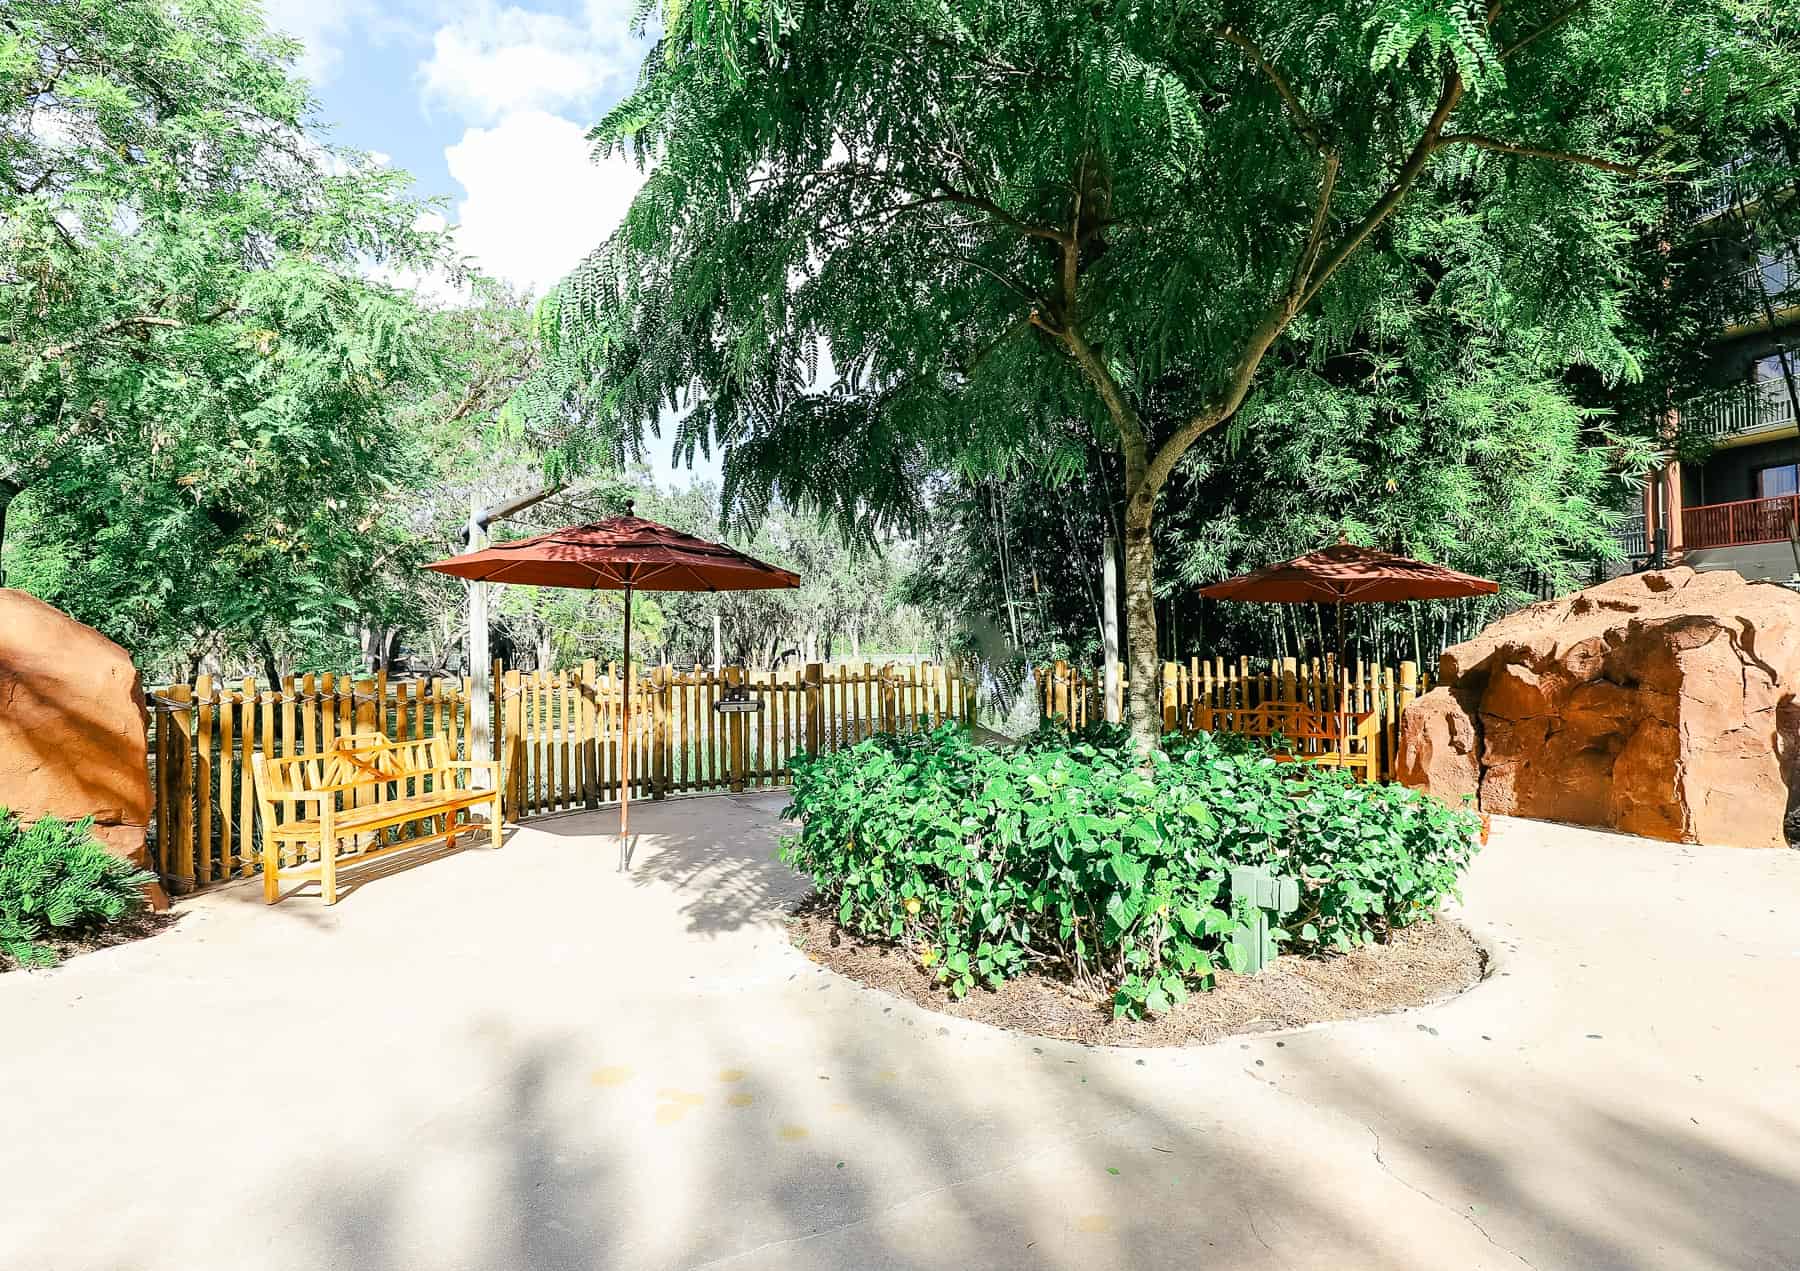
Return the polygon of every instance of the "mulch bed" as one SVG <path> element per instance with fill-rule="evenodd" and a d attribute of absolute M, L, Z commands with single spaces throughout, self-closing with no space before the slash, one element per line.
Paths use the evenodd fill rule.
<path fill-rule="evenodd" d="M 63 937 L 51 932 L 40 941 L 57 952 L 60 965 L 72 957 L 105 948 L 130 943 L 156 935 L 176 924 L 181 916 L 171 912 L 156 913 L 146 910 L 100 930 L 78 937 Z M 0 973 L 25 969 L 0 956 Z"/>
<path fill-rule="evenodd" d="M 1257 977 L 1220 972 L 1214 990 L 1195 994 L 1164 1016 L 1138 1021 L 1113 1019 L 1110 998 L 1096 998 L 1063 981 L 1040 975 L 1022 976 L 993 991 L 979 986 L 961 1001 L 951 998 L 905 948 L 862 938 L 839 928 L 833 910 L 815 894 L 802 902 L 787 922 L 791 940 L 809 959 L 848 978 L 949 1016 L 1050 1038 L 1105 1046 L 1176 1046 L 1206 1044 L 1232 1035 L 1290 1029 L 1318 1022 L 1378 1014 L 1433 1003 L 1465 991 L 1483 978 L 1486 954 L 1461 925 L 1441 916 L 1395 932 L 1390 944 L 1316 956 L 1284 955 Z"/>

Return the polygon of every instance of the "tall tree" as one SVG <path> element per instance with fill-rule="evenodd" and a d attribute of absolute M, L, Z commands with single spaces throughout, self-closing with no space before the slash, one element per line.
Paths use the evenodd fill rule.
<path fill-rule="evenodd" d="M 326 637 L 378 605 L 371 562 L 406 537 L 386 498 L 396 484 L 417 481 L 425 465 L 395 406 L 440 372 L 411 293 L 370 278 L 373 265 L 419 270 L 449 264 L 445 238 L 421 225 L 426 206 L 406 195 L 407 176 L 321 142 L 312 127 L 313 102 L 290 66 L 298 46 L 270 35 L 250 0 L 13 0 L 0 11 L 0 510 L 21 494 L 31 502 L 29 557 L 16 572 L 58 582 L 53 598 L 148 658 L 164 654 L 195 658 L 226 634 L 243 642 Z"/>
<path fill-rule="evenodd" d="M 1386 295 L 1415 288 L 1424 258 L 1442 263 L 1494 339 L 1520 323 L 1613 378 L 1629 374 L 1609 282 L 1646 173 L 1682 160 L 1680 137 L 1624 146 L 1670 98 L 1692 93 L 1708 112 L 1791 111 L 1799 78 L 1793 40 L 1769 37 L 1767 0 L 1706 0 L 1680 5 L 1628 0 L 1377 0 L 1272 4 L 1112 0 L 1090 5 L 940 0 L 685 0 L 668 4 L 639 89 L 594 130 L 598 148 L 629 147 L 655 166 L 624 223 L 554 297 L 550 368 L 526 400 L 545 414 L 594 401 L 617 435 L 634 435 L 670 406 L 687 403 L 686 444 L 726 446 L 727 495 L 752 513 L 773 493 L 855 522 L 918 516 L 921 475 L 935 467 L 999 470 L 1070 421 L 1104 436 L 1121 457 L 1133 731 L 1147 745 L 1157 732 L 1153 529 L 1162 492 L 1189 452 L 1254 399 L 1268 368 L 1348 336 Z M 827 354 L 837 379 L 816 375 Z"/>

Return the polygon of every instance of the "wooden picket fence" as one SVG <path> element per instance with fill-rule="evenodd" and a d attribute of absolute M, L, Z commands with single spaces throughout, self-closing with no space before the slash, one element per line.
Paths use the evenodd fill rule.
<path fill-rule="evenodd" d="M 828 753 L 879 732 L 903 732 L 936 726 L 948 718 L 972 723 L 977 691 L 957 668 L 941 665 L 863 665 L 859 668 L 812 665 L 780 671 L 659 667 L 638 678 L 633 688 L 630 778 L 633 798 L 726 791 L 734 792 L 787 785 L 795 755 Z M 614 669 L 588 665 L 560 672 L 503 672 L 502 736 L 518 738 L 507 793 L 508 809 L 522 817 L 617 801 L 622 771 L 619 750 L 623 682 Z M 734 688 L 748 693 L 762 704 L 758 712 L 721 714 L 713 707 Z"/>
<path fill-rule="evenodd" d="M 1430 685 L 1410 660 L 1393 667 L 1368 665 L 1359 660 L 1341 667 L 1334 658 L 1300 660 L 1292 658 L 1253 659 L 1247 656 L 1229 660 L 1223 657 L 1162 662 L 1160 694 L 1164 731 L 1252 731 L 1251 714 L 1273 707 L 1294 708 L 1328 714 L 1375 714 L 1379 744 L 1372 772 L 1381 780 L 1391 779 L 1397 760 L 1400 713 Z M 1035 670 L 1039 706 L 1044 718 L 1060 718 L 1076 728 L 1107 717 L 1104 676 L 1060 661 Z M 1124 718 L 1123 698 L 1129 684 L 1122 664 L 1115 669 L 1119 698 L 1113 718 Z M 1242 711 L 1246 728 L 1236 729 Z"/>
<path fill-rule="evenodd" d="M 472 692 L 468 678 L 414 679 L 325 674 L 291 677 L 277 687 L 260 686 L 253 678 L 227 683 L 208 677 L 151 691 L 150 769 L 155 802 L 151 847 L 153 866 L 178 891 L 255 873 L 260 841 L 250 757 L 314 753 L 348 733 L 378 729 L 394 739 L 445 737 L 456 755 L 470 759 Z M 975 717 L 976 687 L 957 667 L 933 664 L 826 668 L 817 664 L 778 672 L 657 667 L 639 674 L 632 689 L 632 798 L 767 788 L 788 784 L 794 755 L 831 752 L 880 731 L 908 731 Z M 591 662 L 570 670 L 521 672 L 495 664 L 487 757 L 513 756 L 503 787 L 508 817 L 521 818 L 618 801 L 623 675 Z M 740 686 L 763 704 L 760 712 L 721 714 L 712 708 L 727 691 Z"/>

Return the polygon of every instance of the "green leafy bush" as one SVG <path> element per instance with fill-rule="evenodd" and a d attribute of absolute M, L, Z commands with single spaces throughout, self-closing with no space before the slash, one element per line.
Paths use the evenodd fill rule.
<path fill-rule="evenodd" d="M 1402 787 L 1357 784 L 1341 771 L 1277 762 L 1264 747 L 1233 737 L 1171 738 L 1144 768 L 1122 730 L 1101 724 L 1075 736 L 1043 729 L 1007 750 L 977 746 L 954 725 L 921 736 L 878 736 L 830 756 L 796 760 L 791 815 L 803 819 L 802 832 L 783 841 L 782 860 L 811 877 L 850 930 L 903 943 L 957 996 L 981 982 L 996 986 L 1030 967 L 1112 995 L 1118 1014 L 1160 1013 L 1238 956 L 1228 938 L 1249 916 L 1229 892 L 1232 865 L 1265 865 L 1300 882 L 1301 905 L 1274 934 L 1278 947 L 1349 949 L 1431 912 L 1454 885 L 1479 844 L 1477 818 Z"/>
<path fill-rule="evenodd" d="M 91 835 L 92 818 L 69 822 L 47 816 L 26 828 L 8 811 L 0 807 L 0 966 L 8 961 L 25 967 L 54 964 L 56 952 L 42 941 L 48 928 L 70 937 L 88 933 L 136 913 L 143 905 L 142 889 L 154 876 L 107 852 Z"/>

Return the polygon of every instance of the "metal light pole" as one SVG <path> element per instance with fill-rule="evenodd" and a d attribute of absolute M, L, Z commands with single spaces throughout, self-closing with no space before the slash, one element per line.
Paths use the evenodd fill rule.
<path fill-rule="evenodd" d="M 1102 616 L 1104 717 L 1108 723 L 1120 723 L 1121 694 L 1118 675 L 1120 646 L 1118 616 L 1118 556 L 1116 541 L 1108 534 L 1104 542 Z"/>
<path fill-rule="evenodd" d="M 467 645 L 470 667 L 470 724 L 469 755 L 471 759 L 493 756 L 490 722 L 491 702 L 491 666 L 486 583 L 470 581 L 467 592 Z M 466 529 L 467 551 L 478 551 L 488 546 L 487 517 L 491 509 L 482 509 L 472 495 L 469 520 Z M 477 788 L 485 788 L 489 770 L 477 768 L 470 774 Z"/>
<path fill-rule="evenodd" d="M 491 664 L 486 584 L 472 580 L 468 583 L 466 609 L 471 691 L 469 758 L 500 757 L 494 748 L 490 723 L 492 712 Z M 567 486 L 557 483 L 485 508 L 480 506 L 478 493 L 472 492 L 470 514 L 464 533 L 467 551 L 478 551 L 488 546 L 488 529 L 495 522 L 515 515 L 563 491 Z M 478 770 L 471 777 L 478 782 L 485 782 L 485 773 Z"/>

